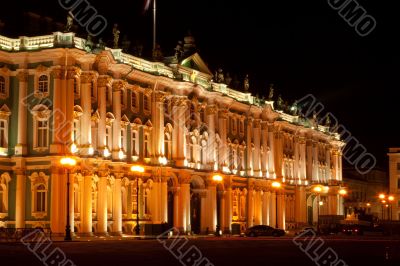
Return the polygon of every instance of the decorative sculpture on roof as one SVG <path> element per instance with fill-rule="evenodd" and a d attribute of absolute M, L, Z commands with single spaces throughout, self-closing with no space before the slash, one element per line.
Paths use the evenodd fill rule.
<path fill-rule="evenodd" d="M 296 100 L 291 107 L 290 110 L 294 116 L 297 116 L 298 114 L 298 105 Z"/>
<path fill-rule="evenodd" d="M 106 45 L 102 38 L 99 38 L 97 46 L 99 49 L 104 50 L 106 46 Z"/>
<path fill-rule="evenodd" d="M 179 60 L 182 58 L 184 52 L 183 47 L 183 43 L 182 41 L 178 41 L 178 43 L 175 48 L 174 51 L 175 49 L 175 57 L 178 61 Z"/>
<path fill-rule="evenodd" d="M 68 14 L 67 18 L 67 22 L 65 26 L 64 32 L 70 32 L 73 25 L 73 18 L 74 20 L 73 16 L 70 15 L 72 14 Z"/>
<path fill-rule="evenodd" d="M 225 85 L 226 83 L 229 87 L 232 81 L 232 79 L 229 72 L 227 72 L 225 79 Z"/>
<path fill-rule="evenodd" d="M 280 94 L 278 97 L 277 104 L 277 108 L 278 110 L 282 110 L 283 106 L 283 100 Z"/>
<path fill-rule="evenodd" d="M 326 127 L 330 127 L 331 122 L 330 119 L 329 115 L 328 114 L 326 118 L 325 125 Z"/>
<path fill-rule="evenodd" d="M 216 82 L 219 83 L 224 83 L 225 81 L 223 70 L 220 68 L 219 68 L 216 73 Z"/>
<path fill-rule="evenodd" d="M 270 102 L 272 100 L 274 93 L 274 84 L 270 84 L 269 90 L 269 94 L 268 99 Z"/>
<path fill-rule="evenodd" d="M 247 93 L 249 91 L 250 85 L 249 80 L 249 76 L 247 73 L 244 80 L 244 91 Z"/>
<path fill-rule="evenodd" d="M 161 61 L 163 60 L 163 56 L 160 45 L 158 44 L 157 44 L 155 49 L 153 51 L 153 59 L 157 61 Z"/>
<path fill-rule="evenodd" d="M 113 32 L 114 40 L 114 47 L 112 48 L 117 49 L 118 47 L 119 39 L 120 31 L 118 29 L 118 24 L 114 24 Z"/>

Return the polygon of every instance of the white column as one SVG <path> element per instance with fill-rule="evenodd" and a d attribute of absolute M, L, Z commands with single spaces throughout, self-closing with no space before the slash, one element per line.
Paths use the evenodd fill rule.
<path fill-rule="evenodd" d="M 313 149 L 312 144 L 313 146 L 312 140 L 307 140 L 306 145 L 306 154 L 307 152 L 306 159 L 306 172 L 307 180 L 313 180 Z"/>
<path fill-rule="evenodd" d="M 75 219 L 74 210 L 75 212 L 74 205 L 75 200 L 74 197 L 74 190 L 75 174 L 70 172 L 69 177 L 69 184 L 70 182 L 69 189 L 69 220 L 71 232 L 74 232 L 75 223 Z"/>
<path fill-rule="evenodd" d="M 114 173 L 115 179 L 113 194 L 113 234 L 116 235 L 120 235 L 122 232 L 122 204 L 121 191 L 122 187 L 121 187 L 123 175 L 125 175 L 122 173 L 116 173 L 115 175 Z"/>
<path fill-rule="evenodd" d="M 303 186 L 297 186 L 295 189 L 295 200 L 294 198 L 295 204 L 295 219 L 296 223 L 301 224 L 306 223 L 306 214 L 307 210 L 306 195 L 305 187 Z"/>
<path fill-rule="evenodd" d="M 83 184 L 83 205 L 81 217 L 81 223 L 82 223 L 81 227 L 81 231 L 83 235 L 92 235 L 92 173 L 89 171 L 85 171 L 82 173 L 84 177 Z"/>
<path fill-rule="evenodd" d="M 112 99 L 113 103 L 113 113 L 115 117 L 115 119 L 113 123 L 113 131 L 112 158 L 114 160 L 120 160 L 119 155 L 119 153 L 121 146 L 121 96 L 122 90 L 124 85 L 122 81 L 117 81 L 113 83 L 113 95 Z"/>
<path fill-rule="evenodd" d="M 161 222 L 168 222 L 168 190 L 167 181 L 163 179 L 161 183 Z"/>
<path fill-rule="evenodd" d="M 229 157 L 228 157 L 227 136 L 227 125 L 228 111 L 226 110 L 220 110 L 218 119 L 219 121 L 218 125 L 219 125 L 218 131 L 220 136 L 221 142 L 219 148 L 220 146 L 219 154 L 220 156 L 219 161 L 219 165 L 222 166 L 227 166 L 228 164 Z"/>
<path fill-rule="evenodd" d="M 98 200 L 97 221 L 98 219 L 97 226 L 97 232 L 101 235 L 107 235 L 107 172 L 105 171 L 101 171 L 99 172 L 98 193 Z"/>
<path fill-rule="evenodd" d="M 222 231 L 224 230 L 222 229 L 227 227 L 226 222 L 226 209 L 225 192 L 223 191 L 217 191 L 217 195 L 220 199 L 220 209 L 218 214 L 216 215 L 219 215 L 219 221 L 220 219 L 219 227 L 220 225 L 220 230 Z"/>
<path fill-rule="evenodd" d="M 207 106 L 206 112 L 207 116 L 207 123 L 209 138 L 207 145 L 207 156 L 209 168 L 209 170 L 215 170 L 215 164 L 218 158 L 215 158 L 215 115 L 217 111 L 216 106 L 211 104 Z"/>
<path fill-rule="evenodd" d="M 18 116 L 18 125 L 17 140 L 17 144 L 15 147 L 15 155 L 27 155 L 27 129 L 26 131 L 27 123 L 27 110 L 26 106 L 28 100 L 26 99 L 27 95 L 28 81 L 28 72 L 23 70 L 17 74 L 19 82 L 19 95 Z"/>
<path fill-rule="evenodd" d="M 50 227 L 53 233 L 62 235 L 61 234 L 63 233 L 63 229 L 62 229 L 60 224 L 62 217 L 62 211 L 60 208 L 60 201 L 66 196 L 61 196 L 60 185 L 61 180 L 60 179 L 60 169 L 56 168 L 55 167 L 52 171 L 50 181 L 51 179 L 51 191 L 50 196 L 51 194 L 50 207 Z"/>
<path fill-rule="evenodd" d="M 174 121 L 173 130 L 173 140 L 172 144 L 173 158 L 175 160 L 176 166 L 181 167 L 185 166 L 185 137 L 186 139 L 185 132 L 185 125 L 186 119 L 185 114 L 186 108 L 186 104 L 183 98 L 174 97 L 173 100 L 173 123 Z"/>
<path fill-rule="evenodd" d="M 304 138 L 302 138 L 299 140 L 300 158 L 300 176 L 301 180 L 306 180 L 307 176 L 307 172 L 306 167 L 307 163 L 306 158 L 306 142 Z"/>
<path fill-rule="evenodd" d="M 316 181 L 320 181 L 319 172 L 319 167 L 318 150 L 318 142 L 314 141 L 316 142 L 313 142 L 312 154 L 313 156 L 313 176 L 312 180 Z"/>
<path fill-rule="evenodd" d="M 270 225 L 270 192 L 264 191 L 262 199 L 262 224 L 265 225 Z"/>
<path fill-rule="evenodd" d="M 283 192 L 278 194 L 278 225 L 280 229 L 285 229 L 285 196 Z"/>
<path fill-rule="evenodd" d="M 161 184 L 159 179 L 157 178 L 155 178 L 152 188 L 152 212 L 151 210 L 152 216 L 152 222 L 156 224 L 162 223 L 161 222 L 161 199 L 162 201 L 161 194 Z"/>
<path fill-rule="evenodd" d="M 273 124 L 270 124 L 268 130 L 268 141 L 269 149 L 268 164 L 269 178 L 273 178 L 275 173 L 275 164 L 274 159 L 275 161 L 274 155 L 275 157 L 275 143 L 274 132 L 274 128 Z"/>
<path fill-rule="evenodd" d="M 261 138 L 263 150 L 263 154 L 261 160 L 261 168 L 263 177 L 266 177 L 268 170 L 268 125 L 266 121 L 264 121 L 260 123 L 262 128 L 261 133 Z"/>
<path fill-rule="evenodd" d="M 181 217 L 182 223 L 181 221 L 183 231 L 185 232 L 189 230 L 190 222 L 190 184 L 188 183 L 182 183 L 181 186 L 180 200 L 179 200 L 181 208 Z"/>
<path fill-rule="evenodd" d="M 200 217 L 201 219 L 200 224 L 201 232 L 204 234 L 208 233 L 210 230 L 208 223 L 208 207 L 207 209 L 208 202 L 207 191 L 199 193 L 199 194 L 201 198 L 201 212 Z"/>
<path fill-rule="evenodd" d="M 23 170 L 18 170 L 20 171 L 16 171 L 17 180 L 16 189 L 16 202 L 15 227 L 18 228 L 24 228 L 25 226 L 25 211 L 26 191 L 26 178 L 25 174 Z"/>
<path fill-rule="evenodd" d="M 281 178 L 282 177 L 282 173 L 283 153 L 283 133 L 278 131 L 279 132 L 275 132 L 275 150 L 274 154 L 275 160 L 275 173 L 277 178 Z"/>
<path fill-rule="evenodd" d="M 325 151 L 326 155 L 326 179 L 327 181 L 331 180 L 332 176 L 331 178 L 331 157 L 330 146 L 328 146 Z"/>
<path fill-rule="evenodd" d="M 225 197 L 225 227 L 222 228 L 223 232 L 228 233 L 232 232 L 231 231 L 232 217 L 232 189 L 230 186 L 226 188 Z"/>
<path fill-rule="evenodd" d="M 258 190 L 256 192 L 255 190 L 254 205 L 254 224 L 257 225 L 261 225 L 262 223 L 262 207 L 261 196 L 261 192 L 262 191 Z"/>
<path fill-rule="evenodd" d="M 173 217 L 174 227 L 180 230 L 181 231 L 183 231 L 182 219 L 180 218 L 181 216 L 180 205 L 181 205 L 179 201 L 180 201 L 180 187 L 178 187 L 173 193 L 173 203 L 174 207 L 173 209 L 173 213 L 174 219 Z"/>
<path fill-rule="evenodd" d="M 212 184 L 209 184 L 207 190 L 207 216 L 205 217 L 208 217 L 207 222 L 207 226 L 210 232 L 215 232 L 217 223 L 217 204 L 216 200 L 217 200 L 216 186 Z"/>
<path fill-rule="evenodd" d="M 255 146 L 253 162 L 254 176 L 259 177 L 261 177 L 261 173 L 260 154 L 260 147 L 261 143 L 260 139 L 261 135 L 261 120 L 259 119 L 255 119 L 253 124 L 254 128 L 253 130 L 255 131 L 253 132 L 254 138 L 254 146 Z"/>
<path fill-rule="evenodd" d="M 248 117 L 247 122 L 246 139 L 246 143 L 247 149 L 246 147 L 247 153 L 247 157 L 246 164 L 247 174 L 248 176 L 252 176 L 252 170 L 254 169 L 252 159 L 253 161 L 253 158 L 252 153 L 253 155 L 252 148 L 252 128 L 253 119 L 250 117 Z"/>
<path fill-rule="evenodd" d="M 107 108 L 106 95 L 106 87 L 110 85 L 111 79 L 109 76 L 100 76 L 98 79 L 97 83 L 98 87 L 98 104 L 99 114 L 100 118 L 98 124 L 98 150 L 100 153 L 104 153 L 104 150 L 106 146 L 105 132 L 106 130 L 106 112 Z"/>
<path fill-rule="evenodd" d="M 276 192 L 272 192 L 271 194 L 270 201 L 270 207 L 271 205 L 270 212 L 270 226 L 275 227 L 279 226 L 278 225 L 277 223 L 276 208 L 277 208 L 276 201 Z"/>
<path fill-rule="evenodd" d="M 80 151 L 81 155 L 90 155 L 91 147 L 91 91 L 92 81 L 94 77 L 92 73 L 83 73 L 81 76 L 81 106 L 83 110 L 83 113 L 80 120 L 81 124 L 81 137 L 80 135 L 81 144 Z"/>
<path fill-rule="evenodd" d="M 53 69 L 52 73 L 54 85 L 53 94 L 53 103 L 52 130 L 53 134 L 52 135 L 52 139 L 50 147 L 50 154 L 59 154 L 63 152 L 63 146 L 64 146 L 62 134 L 61 126 L 65 121 L 65 113 L 62 106 L 62 98 L 65 91 L 65 83 L 63 87 L 63 80 L 64 71 L 61 69 Z"/>
<path fill-rule="evenodd" d="M 248 200 L 247 205 L 248 203 L 247 221 L 247 227 L 250 227 L 254 225 L 253 221 L 254 219 L 254 190 L 253 188 L 249 188 L 247 200 Z"/>
<path fill-rule="evenodd" d="M 152 156 L 153 163 L 158 164 L 159 162 L 158 158 L 166 155 L 164 149 L 164 106 L 163 101 L 164 103 L 164 94 L 158 91 L 153 93 L 152 102 L 152 121 L 153 125 L 152 134 L 152 152 L 153 158 Z"/>

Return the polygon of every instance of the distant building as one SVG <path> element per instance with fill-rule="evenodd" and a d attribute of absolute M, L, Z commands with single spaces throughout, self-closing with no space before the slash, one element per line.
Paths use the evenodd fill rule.
<path fill-rule="evenodd" d="M 214 232 L 218 226 L 224 231 L 264 224 L 285 229 L 317 222 L 317 213 L 334 215 L 343 214 L 342 196 L 338 194 L 342 187 L 342 141 L 324 125 L 311 126 L 309 121 L 274 109 L 274 101 L 262 102 L 250 94 L 234 90 L 223 84 L 212 82 L 212 73 L 196 52 L 173 67 L 160 62 L 152 62 L 123 53 L 120 49 L 100 48 L 70 33 L 57 32 L 52 35 L 13 39 L 0 36 L 0 227 L 48 227 L 56 234 L 63 234 L 68 211 L 73 232 L 84 235 L 132 233 L 138 215 L 141 224 L 155 224 L 166 223 L 184 232 L 201 233 Z M 79 161 L 71 176 L 70 207 L 67 211 L 67 175 L 59 160 L 67 154 Z M 139 176 L 129 171 L 133 164 L 141 164 L 146 172 Z M 213 175 L 219 173 L 221 180 L 214 180 Z M 275 187 L 277 180 L 281 185 L 280 189 Z M 319 187 L 318 197 L 313 189 Z"/>
<path fill-rule="evenodd" d="M 388 153 L 389 159 L 389 195 L 393 195 L 394 197 L 394 203 L 392 204 L 393 212 L 393 219 L 400 220 L 400 148 L 390 148 Z"/>
<path fill-rule="evenodd" d="M 382 219 L 382 204 L 378 197 L 379 194 L 387 192 L 388 184 L 388 176 L 385 170 L 376 168 L 365 174 L 360 174 L 355 168 L 344 168 L 343 173 L 343 181 L 348 190 L 348 194 L 344 201 L 345 214 L 371 214 L 380 219 Z M 384 207 L 383 219 L 387 218 L 387 212 Z"/>

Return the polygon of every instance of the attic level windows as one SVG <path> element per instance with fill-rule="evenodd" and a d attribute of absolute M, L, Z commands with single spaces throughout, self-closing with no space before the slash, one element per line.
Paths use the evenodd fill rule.
<path fill-rule="evenodd" d="M 5 79 L 3 76 L 0 76 L 0 95 L 3 96 L 7 96 L 6 84 Z"/>
<path fill-rule="evenodd" d="M 47 94 L 49 92 L 48 83 L 48 76 L 46 75 L 41 75 L 39 78 L 38 88 L 38 92 L 41 94 Z"/>

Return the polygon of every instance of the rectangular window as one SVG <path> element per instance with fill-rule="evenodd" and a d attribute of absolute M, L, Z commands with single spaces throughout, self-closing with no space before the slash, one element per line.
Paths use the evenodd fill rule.
<path fill-rule="evenodd" d="M 136 109 L 137 107 L 137 97 L 136 93 L 132 91 L 131 94 L 131 105 L 132 109 Z"/>
<path fill-rule="evenodd" d="M 150 157 L 149 154 L 149 135 L 147 134 L 145 134 L 144 139 L 144 147 L 143 154 L 144 158 L 148 158 Z"/>
<path fill-rule="evenodd" d="M 48 121 L 37 121 L 37 139 L 36 143 L 38 148 L 46 148 L 48 145 Z"/>
<path fill-rule="evenodd" d="M 7 132 L 6 121 L 4 120 L 0 120 L 0 147 L 3 148 L 7 148 Z"/>
<path fill-rule="evenodd" d="M 137 135 L 137 131 L 132 131 L 132 137 L 131 150 L 132 156 L 136 156 L 138 155 L 138 151 L 137 146 L 138 142 Z"/>

